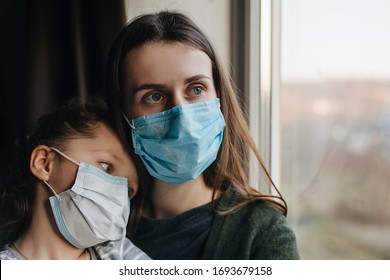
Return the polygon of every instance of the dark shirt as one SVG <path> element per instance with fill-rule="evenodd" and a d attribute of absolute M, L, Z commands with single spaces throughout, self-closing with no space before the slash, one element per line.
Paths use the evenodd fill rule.
<path fill-rule="evenodd" d="M 133 241 L 136 245 L 153 259 L 171 259 L 175 260 L 186 259 L 201 259 L 204 247 L 210 231 L 214 216 L 214 212 L 210 203 L 190 210 L 173 217 L 160 219 L 142 218 L 140 224 Z"/>

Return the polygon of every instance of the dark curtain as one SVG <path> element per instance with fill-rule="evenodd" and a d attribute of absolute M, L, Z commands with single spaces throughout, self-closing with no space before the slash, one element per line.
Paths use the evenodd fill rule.
<path fill-rule="evenodd" d="M 1 159 L 0 168 L 2 176 L 6 175 L 8 164 L 15 155 L 14 141 L 43 114 L 50 112 L 70 97 L 77 97 L 82 103 L 90 96 L 101 94 L 104 69 L 110 46 L 115 37 L 125 23 L 124 2 L 119 0 L 111 1 L 97 0 L 93 1 L 75 0 L 60 1 L 46 0 L 0 0 L 0 27 L 1 35 L 0 53 L 1 57 L 0 68 L 0 119 L 3 130 L 0 140 Z"/>

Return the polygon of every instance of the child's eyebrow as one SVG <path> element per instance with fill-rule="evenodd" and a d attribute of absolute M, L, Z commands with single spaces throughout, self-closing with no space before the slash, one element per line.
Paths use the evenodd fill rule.
<path fill-rule="evenodd" d="M 98 153 L 104 153 L 113 158 L 117 160 L 121 160 L 121 159 L 117 154 L 117 152 L 115 152 L 112 150 L 108 148 L 106 149 L 92 149 L 91 152 Z"/>

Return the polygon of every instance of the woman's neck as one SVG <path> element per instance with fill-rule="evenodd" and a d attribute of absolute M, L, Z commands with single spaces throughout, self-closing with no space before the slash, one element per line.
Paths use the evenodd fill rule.
<path fill-rule="evenodd" d="M 165 218 L 175 216 L 189 210 L 205 204 L 212 201 L 212 189 L 208 187 L 205 183 L 202 175 L 196 179 L 182 184 L 170 184 L 159 180 L 155 180 L 151 195 L 151 204 L 146 211 L 146 215 L 151 218 Z"/>
<path fill-rule="evenodd" d="M 87 250 L 75 248 L 63 238 L 57 227 L 49 204 L 47 200 L 47 193 L 46 195 L 46 199 L 41 199 L 45 192 L 39 191 L 38 187 L 36 204 L 34 205 L 31 225 L 27 232 L 14 242 L 14 248 L 25 258 L 38 260 L 42 259 L 51 260 L 91 259 L 89 253 Z"/>

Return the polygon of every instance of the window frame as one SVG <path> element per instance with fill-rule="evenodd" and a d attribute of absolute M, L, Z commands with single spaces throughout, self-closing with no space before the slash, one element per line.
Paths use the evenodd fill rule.
<path fill-rule="evenodd" d="M 252 136 L 263 158 L 264 163 L 271 175 L 276 187 L 280 188 L 281 173 L 280 166 L 280 81 L 281 39 L 281 0 L 255 0 L 239 1 L 235 0 L 233 4 L 232 10 L 237 12 L 232 14 L 232 63 L 236 69 L 233 73 L 233 77 L 242 93 L 243 105 L 247 110 L 249 128 Z M 250 181 L 253 186 L 260 190 L 260 186 L 268 185 L 264 178 L 258 178 L 261 173 L 260 168 L 257 164 L 250 164 Z M 274 192 L 273 188 L 269 188 Z"/>

